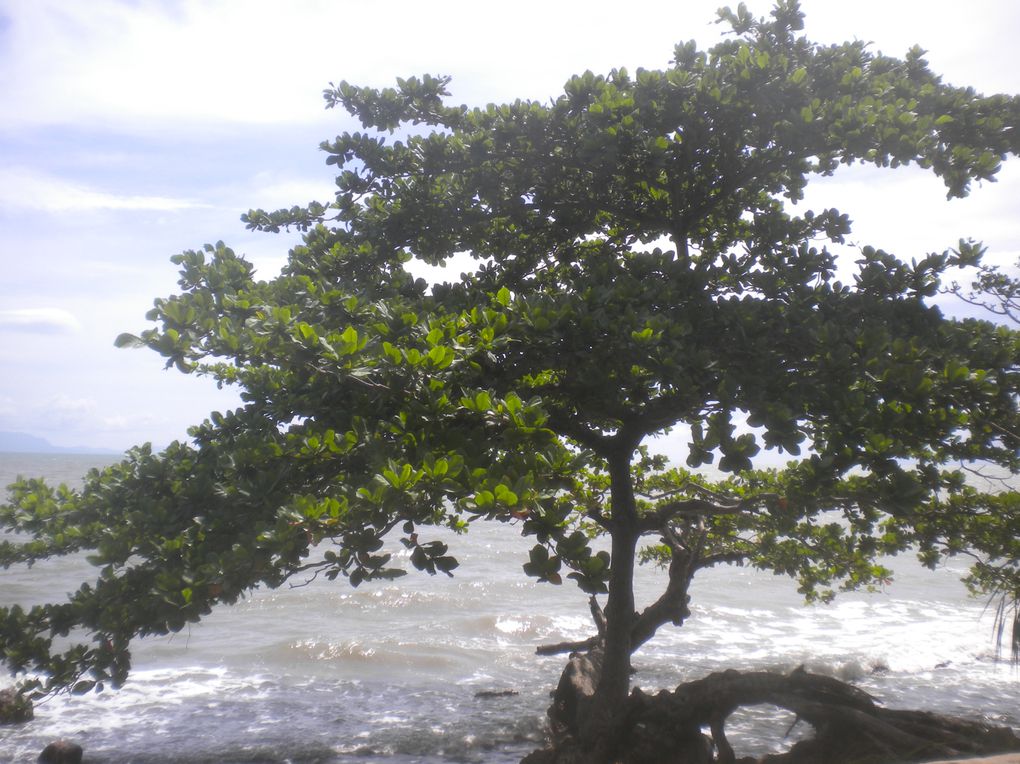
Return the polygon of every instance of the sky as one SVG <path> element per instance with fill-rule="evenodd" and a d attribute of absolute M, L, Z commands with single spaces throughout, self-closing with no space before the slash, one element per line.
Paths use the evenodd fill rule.
<path fill-rule="evenodd" d="M 575 72 L 667 67 L 675 43 L 694 38 L 704 48 L 718 41 L 722 28 L 712 23 L 721 0 L 629 0 L 625 3 L 521 0 L 515 3 L 326 0 L 0 0 L 0 430 L 32 433 L 57 445 L 124 449 L 147 440 L 161 448 L 214 411 L 237 406 L 236 393 L 163 367 L 162 358 L 148 350 L 115 349 L 113 339 L 122 332 L 140 333 L 153 300 L 177 290 L 172 255 L 219 239 L 251 259 L 263 279 L 277 273 L 296 237 L 246 232 L 238 216 L 251 207 L 273 209 L 330 198 L 334 179 L 317 144 L 357 125 L 344 113 L 324 110 L 321 93 L 332 81 L 386 87 L 397 77 L 426 73 L 452 75 L 451 102 L 475 105 L 523 98 L 547 101 Z M 808 205 L 839 207 L 854 220 L 854 241 L 880 246 L 907 259 L 950 247 L 963 236 L 985 241 L 994 262 L 1014 263 L 1020 255 L 1020 160 L 1008 161 L 998 183 L 977 187 L 970 198 L 947 203 L 939 181 L 918 171 L 847 170 L 809 186 Z M 1015 65 L 1020 6 L 1015 0 L 854 0 L 802 0 L 809 38 L 828 43 L 861 38 L 887 54 L 901 55 L 915 42 L 928 50 L 931 66 L 949 82 L 986 92 L 1020 93 L 1020 68 Z M 748 0 L 752 13 L 767 14 L 770 2 Z"/>

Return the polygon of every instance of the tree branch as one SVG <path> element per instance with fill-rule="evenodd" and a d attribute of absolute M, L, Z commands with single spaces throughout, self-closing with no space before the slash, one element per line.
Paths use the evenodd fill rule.
<path fill-rule="evenodd" d="M 552 655 L 573 652 L 586 652 L 592 649 L 604 640 L 607 624 L 605 615 L 594 594 L 589 598 L 589 606 L 598 634 L 585 640 L 577 641 L 568 641 L 536 647 L 536 655 Z"/>
<path fill-rule="evenodd" d="M 589 607 L 598 632 L 599 638 L 604 638 L 607 626 L 606 617 L 595 595 L 592 595 L 589 600 Z"/>
<path fill-rule="evenodd" d="M 547 656 L 565 653 L 580 652 L 585 652 L 591 650 L 601 641 L 601 637 L 594 636 L 585 640 L 577 641 L 570 641 L 538 646 L 535 651 L 537 655 Z"/>
<path fill-rule="evenodd" d="M 667 587 L 660 597 L 638 615 L 632 628 L 631 642 L 634 649 L 652 638 L 660 627 L 670 621 L 679 627 L 690 614 L 688 590 L 694 574 L 698 568 L 697 562 L 702 553 L 707 536 L 702 518 L 695 529 L 689 529 L 689 532 L 695 534 L 693 539 L 688 539 L 686 544 L 680 540 L 667 523 L 662 526 L 663 539 L 669 545 L 671 552 Z"/>
<path fill-rule="evenodd" d="M 702 517 L 740 513 L 765 499 L 779 497 L 774 494 L 758 494 L 754 496 L 735 501 L 726 501 L 722 499 L 714 502 L 706 499 L 698 498 L 691 498 L 680 501 L 670 502 L 662 505 L 653 513 L 642 518 L 641 523 L 641 529 L 643 533 L 658 532 L 672 520 L 682 516 L 698 516 Z M 698 486 L 699 490 L 718 496 L 702 487 Z"/>

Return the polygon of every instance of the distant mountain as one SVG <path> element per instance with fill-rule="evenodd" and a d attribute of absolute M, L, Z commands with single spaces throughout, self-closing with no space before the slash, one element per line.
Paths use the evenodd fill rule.
<path fill-rule="evenodd" d="M 0 431 L 0 453 L 54 453 L 77 454 L 115 454 L 119 452 L 107 449 L 84 446 L 67 447 L 55 446 L 44 439 L 27 433 Z"/>

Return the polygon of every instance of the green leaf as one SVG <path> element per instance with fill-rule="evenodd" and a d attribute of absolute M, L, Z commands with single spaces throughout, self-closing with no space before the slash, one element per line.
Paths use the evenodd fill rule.
<path fill-rule="evenodd" d="M 354 327 L 348 326 L 340 336 L 342 343 L 340 352 L 345 355 L 349 355 L 354 353 L 360 348 L 359 341 L 359 334 Z"/>
<path fill-rule="evenodd" d="M 518 496 L 505 485 L 503 484 L 499 484 L 495 487 L 494 494 L 495 500 L 507 505 L 508 506 L 515 506 L 518 502 Z"/>
<path fill-rule="evenodd" d="M 439 369 L 447 368 L 451 364 L 455 357 L 453 352 L 450 348 L 441 346 L 435 346 L 429 351 L 428 356 L 430 363 Z"/>
<path fill-rule="evenodd" d="M 452 575 L 452 571 L 458 567 L 459 567 L 459 562 L 454 557 L 448 556 L 441 556 L 434 559 L 434 563 L 437 569 L 448 575 Z"/>
<path fill-rule="evenodd" d="M 147 344 L 138 337 L 129 333 L 120 333 L 113 342 L 116 348 L 136 348 L 143 347 Z"/>
<path fill-rule="evenodd" d="M 400 364 L 403 360 L 403 356 L 399 350 L 391 343 L 387 341 L 383 341 L 382 346 L 385 355 L 395 364 Z"/>

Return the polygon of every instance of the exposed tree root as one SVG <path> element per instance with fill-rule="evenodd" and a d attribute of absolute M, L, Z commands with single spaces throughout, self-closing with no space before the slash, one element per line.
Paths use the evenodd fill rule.
<path fill-rule="evenodd" d="M 574 655 L 563 674 L 550 711 L 554 746 L 526 757 L 527 764 L 567 764 L 601 762 L 617 764 L 870 764 L 923 761 L 928 759 L 1020 751 L 1020 739 L 1010 729 L 929 712 L 885 709 L 865 692 L 838 680 L 797 669 L 788 675 L 764 672 L 721 672 L 651 695 L 633 689 L 616 731 L 592 729 L 586 722 L 587 705 L 594 690 L 599 655 Z M 815 737 L 796 743 L 788 752 L 757 758 L 739 757 L 726 738 L 725 722 L 738 707 L 771 704 L 789 710 L 814 728 Z M 597 749 L 610 750 L 609 754 L 592 754 Z"/>

